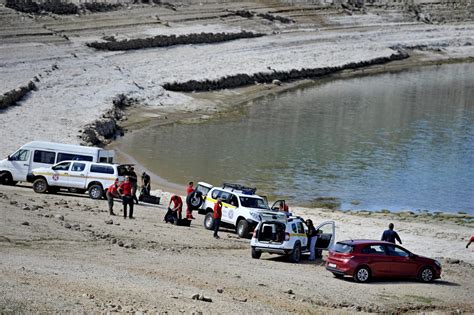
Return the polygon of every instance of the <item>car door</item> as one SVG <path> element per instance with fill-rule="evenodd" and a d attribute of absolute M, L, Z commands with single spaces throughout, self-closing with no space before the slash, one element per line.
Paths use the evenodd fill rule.
<path fill-rule="evenodd" d="M 334 244 L 335 238 L 335 222 L 333 221 L 326 221 L 316 226 L 316 230 L 318 233 L 318 235 L 316 243 L 316 249 L 320 249 L 320 250 L 329 248 Z"/>
<path fill-rule="evenodd" d="M 30 164 L 30 151 L 25 149 L 20 149 L 7 158 L 10 163 L 10 167 L 9 168 L 11 172 L 14 181 L 26 181 L 27 176 Z"/>
<path fill-rule="evenodd" d="M 86 174 L 86 163 L 82 162 L 72 162 L 70 169 L 69 179 L 69 183 L 68 187 L 83 189 L 86 188 L 86 183 L 87 179 Z"/>
<path fill-rule="evenodd" d="M 278 200 L 274 202 L 271 208 L 271 210 L 276 211 L 281 211 L 280 206 L 280 204 L 282 204 L 284 208 L 284 205 L 286 205 L 286 201 L 284 200 Z"/>
<path fill-rule="evenodd" d="M 69 187 L 69 170 L 72 163 L 69 161 L 65 162 L 62 162 L 55 165 L 51 168 L 52 172 L 51 177 L 48 184 L 51 186 L 68 187 Z"/>
<path fill-rule="evenodd" d="M 373 245 L 368 245 L 361 250 L 361 255 L 363 259 L 364 264 L 367 264 L 371 270 L 373 276 L 382 277 L 391 275 L 390 274 L 391 257 L 387 255 L 385 246 L 382 244 L 371 244 Z"/>
<path fill-rule="evenodd" d="M 418 266 L 416 261 L 413 257 L 410 252 L 394 244 L 395 245 L 386 245 L 387 253 L 391 260 L 390 269 L 390 275 L 395 277 L 399 276 L 400 277 L 410 277 L 417 276 Z"/>
<path fill-rule="evenodd" d="M 300 221 L 296 223 L 296 224 L 298 236 L 300 240 L 302 248 L 307 248 L 308 246 L 308 239 L 303 223 Z"/>
<path fill-rule="evenodd" d="M 235 221 L 234 214 L 235 207 L 230 204 L 231 195 L 233 194 L 228 193 L 230 192 L 222 191 L 220 195 L 220 197 L 222 200 L 222 221 L 224 221 L 229 223 L 233 223 Z"/>

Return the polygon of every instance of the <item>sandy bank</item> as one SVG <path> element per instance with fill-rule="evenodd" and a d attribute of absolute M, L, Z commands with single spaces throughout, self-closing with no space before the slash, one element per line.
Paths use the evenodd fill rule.
<path fill-rule="evenodd" d="M 135 212 L 136 220 L 127 220 L 107 215 L 107 202 L 92 200 L 84 196 L 35 194 L 30 187 L 14 187 L 0 186 L 0 209 L 3 218 L 0 222 L 0 311 L 5 312 L 86 312 L 131 311 L 170 313 L 299 313 L 408 312 L 473 312 L 473 249 L 465 249 L 465 243 L 473 227 L 438 221 L 418 222 L 404 221 L 388 217 L 367 217 L 325 212 L 319 209 L 291 209 L 296 213 L 320 222 L 329 219 L 336 220 L 336 240 L 354 237 L 378 238 L 389 222 L 394 222 L 405 246 L 419 254 L 440 258 L 443 265 L 442 279 L 432 284 L 424 284 L 409 280 L 403 281 L 380 280 L 363 286 L 348 280 L 339 280 L 324 269 L 322 260 L 292 264 L 276 256 L 265 255 L 259 260 L 253 260 L 250 255 L 249 240 L 239 239 L 233 231 L 220 231 L 221 239 L 216 241 L 202 225 L 203 218 L 199 215 L 190 228 L 182 228 L 162 223 L 165 206 L 138 205 Z M 211 303 L 191 299 L 195 293 L 211 298 Z M 290 288 L 295 294 L 286 293 Z"/>

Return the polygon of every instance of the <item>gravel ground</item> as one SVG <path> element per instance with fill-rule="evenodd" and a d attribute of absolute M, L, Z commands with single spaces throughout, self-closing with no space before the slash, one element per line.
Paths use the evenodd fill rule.
<path fill-rule="evenodd" d="M 289 263 L 285 258 L 264 254 L 260 260 L 253 260 L 250 255 L 249 239 L 239 239 L 233 231 L 223 230 L 219 240 L 212 239 L 212 232 L 204 229 L 200 214 L 190 227 L 178 227 L 162 222 L 165 206 L 138 205 L 135 212 L 136 220 L 126 220 L 119 216 L 108 216 L 106 201 L 93 201 L 86 196 L 63 193 L 55 195 L 37 195 L 27 186 L 0 186 L 0 240 L 0 312 L 101 312 L 112 311 L 176 313 L 327 313 L 432 311 L 441 313 L 461 311 L 474 312 L 472 297 L 474 269 L 474 256 L 472 250 L 464 247 L 472 227 L 437 220 L 417 221 L 383 215 L 364 216 L 316 209 L 292 209 L 296 213 L 320 222 L 329 219 L 336 220 L 336 240 L 342 240 L 355 233 L 361 237 L 378 238 L 389 220 L 394 222 L 406 247 L 417 253 L 440 258 L 443 264 L 442 278 L 429 285 L 410 280 L 378 280 L 368 284 L 358 284 L 349 279 L 339 281 L 324 269 L 324 258 L 313 263 L 305 259 L 299 264 Z M 193 298 L 196 294 L 211 299 L 212 303 Z"/>

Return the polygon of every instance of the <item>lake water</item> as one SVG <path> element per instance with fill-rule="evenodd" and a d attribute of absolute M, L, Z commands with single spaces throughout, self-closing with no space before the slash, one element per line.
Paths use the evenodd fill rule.
<path fill-rule="evenodd" d="M 152 126 L 127 135 L 118 142 L 119 147 L 135 157 L 148 168 L 168 181 L 183 184 L 190 180 L 202 180 L 216 185 L 226 181 L 257 186 L 260 192 L 273 198 L 282 197 L 291 200 L 290 204 L 307 204 L 319 197 L 334 197 L 340 199 L 342 209 L 438 210 L 452 212 L 463 211 L 474 215 L 474 63 L 426 67 L 403 72 L 336 80 L 258 99 L 242 107 L 242 114 L 198 124 L 177 124 L 161 127 Z"/>

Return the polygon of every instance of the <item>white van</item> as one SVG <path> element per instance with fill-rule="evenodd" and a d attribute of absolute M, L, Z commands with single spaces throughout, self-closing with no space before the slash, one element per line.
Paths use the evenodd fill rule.
<path fill-rule="evenodd" d="M 27 181 L 27 177 L 34 168 L 47 167 L 66 160 L 76 160 L 98 162 L 113 163 L 114 157 L 114 150 L 105 150 L 100 148 L 66 144 L 38 141 L 33 141 L 24 145 L 5 159 L 0 161 L 0 183 L 13 185 L 20 181 Z"/>

